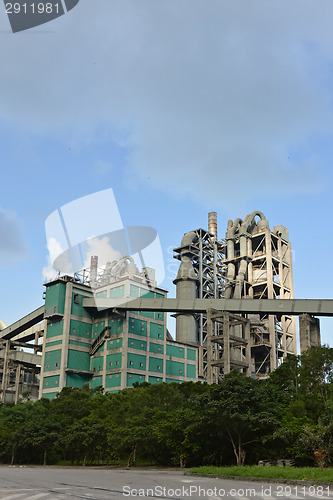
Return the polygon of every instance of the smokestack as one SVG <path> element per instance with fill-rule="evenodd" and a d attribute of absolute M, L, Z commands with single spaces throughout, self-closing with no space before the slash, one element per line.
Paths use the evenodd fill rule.
<path fill-rule="evenodd" d="M 208 215 L 208 232 L 212 234 L 217 238 L 217 212 L 209 212 Z"/>
<path fill-rule="evenodd" d="M 91 256 L 90 273 L 90 282 L 92 283 L 96 282 L 97 278 L 98 259 L 98 256 Z"/>

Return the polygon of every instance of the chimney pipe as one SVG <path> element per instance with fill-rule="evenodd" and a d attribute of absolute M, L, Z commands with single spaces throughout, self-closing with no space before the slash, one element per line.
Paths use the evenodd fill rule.
<path fill-rule="evenodd" d="M 91 256 L 90 273 L 90 282 L 92 283 L 96 282 L 97 278 L 98 259 L 98 256 Z"/>
<path fill-rule="evenodd" d="M 215 238 L 217 238 L 217 212 L 209 212 L 208 215 L 208 232 L 214 235 Z"/>

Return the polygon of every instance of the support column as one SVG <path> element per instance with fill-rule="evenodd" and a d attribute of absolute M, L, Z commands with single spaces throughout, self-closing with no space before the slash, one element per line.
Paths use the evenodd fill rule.
<path fill-rule="evenodd" d="M 309 347 L 313 347 L 321 344 L 320 329 L 320 323 L 319 319 L 305 313 L 299 316 L 299 325 L 300 343 L 300 347 L 301 353 L 305 352 Z"/>
<path fill-rule="evenodd" d="M 18 364 L 16 370 L 15 387 L 15 404 L 17 404 L 18 403 L 19 395 L 20 377 L 21 375 L 21 368 L 20 364 Z"/>
<path fill-rule="evenodd" d="M 2 385 L 1 389 L 2 389 L 1 400 L 4 404 L 5 402 L 5 397 L 7 388 L 8 372 L 8 361 L 9 345 L 10 341 L 8 339 L 5 343 L 5 352 L 3 364 L 3 368 Z"/>
<path fill-rule="evenodd" d="M 61 361 L 59 383 L 59 393 L 66 385 L 66 371 L 68 359 L 69 336 L 70 328 L 71 311 L 72 301 L 72 290 L 73 286 L 72 282 L 66 282 L 66 294 L 64 310 L 63 327 L 62 342 Z"/>
<path fill-rule="evenodd" d="M 207 336 L 206 340 L 207 358 L 207 383 L 212 385 L 213 381 L 213 374 L 212 359 L 213 355 L 212 342 L 213 328 L 212 313 L 211 309 L 208 309 L 206 315 L 207 313 Z"/>
<path fill-rule="evenodd" d="M 224 351 L 223 353 L 224 367 L 223 371 L 224 375 L 230 373 L 230 330 L 229 313 L 224 313 L 223 318 L 223 334 L 224 340 L 223 347 Z"/>

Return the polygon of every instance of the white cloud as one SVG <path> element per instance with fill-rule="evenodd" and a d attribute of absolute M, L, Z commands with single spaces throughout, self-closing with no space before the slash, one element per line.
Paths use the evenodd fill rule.
<path fill-rule="evenodd" d="M 86 250 L 84 264 L 84 268 L 90 268 L 90 262 L 92 256 L 98 256 L 98 267 L 104 267 L 108 262 L 112 262 L 113 260 L 117 260 L 121 257 L 121 253 L 113 249 L 110 243 L 109 237 L 105 236 L 106 237 L 99 238 L 97 237 L 88 239 L 87 241 L 88 249 Z"/>
<path fill-rule="evenodd" d="M 61 247 L 61 245 L 57 239 L 53 237 L 49 237 L 47 241 L 47 246 L 49 253 L 47 257 L 47 266 L 44 267 L 42 271 L 45 280 L 50 280 L 55 278 L 58 275 L 59 271 L 61 275 L 68 274 L 73 274 L 74 270 L 70 258 L 70 254 Z M 56 263 L 56 269 L 52 266 Z"/>
<path fill-rule="evenodd" d="M 10 34 L 0 48 L 2 64 L 7 69 L 0 80 L 0 88 L 6 99 L 2 105 L 2 118 L 41 133 L 57 133 L 67 141 L 100 141 L 103 129 L 104 141 L 113 139 L 132 149 L 129 159 L 129 176 L 150 180 L 156 187 L 222 205 L 237 204 L 237 198 L 250 198 L 275 188 L 276 193 L 309 191 L 320 188 L 320 159 L 309 155 L 302 163 L 289 152 L 302 147 L 314 136 L 333 133 L 332 94 L 330 68 L 333 58 L 333 41 L 331 24 L 333 5 L 331 1 L 288 0 L 232 0 L 175 0 L 161 1 L 101 0 L 97 3 L 82 1 L 71 12 L 33 33 Z M 42 30 L 54 30 L 43 35 Z M 3 28 L 7 21 L 3 16 Z"/>

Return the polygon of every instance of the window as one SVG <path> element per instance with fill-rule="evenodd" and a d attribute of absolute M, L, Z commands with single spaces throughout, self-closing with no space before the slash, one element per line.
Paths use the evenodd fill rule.
<path fill-rule="evenodd" d="M 142 326 L 141 329 L 141 331 L 144 331 L 144 326 Z"/>
<path fill-rule="evenodd" d="M 76 328 L 73 328 L 72 331 L 74 333 L 76 333 Z"/>
<path fill-rule="evenodd" d="M 109 375 L 109 379 L 113 378 L 112 377 L 112 375 Z"/>
<path fill-rule="evenodd" d="M 58 384 L 58 380 L 56 380 L 55 382 L 56 386 Z"/>
<path fill-rule="evenodd" d="M 119 361 L 116 361 L 116 366 L 119 366 Z"/>
<path fill-rule="evenodd" d="M 158 337 L 159 338 L 161 338 L 161 334 L 159 332 Z"/>
<path fill-rule="evenodd" d="M 183 373 L 183 371 L 181 370 L 179 370 L 179 374 L 182 375 Z"/>
<path fill-rule="evenodd" d="M 132 345 L 133 347 L 134 343 L 133 340 L 132 342 L 131 340 L 130 345 Z"/>
<path fill-rule="evenodd" d="M 117 343 L 121 342 L 120 341 L 120 339 L 117 339 Z"/>
<path fill-rule="evenodd" d="M 119 373 L 117 373 L 116 376 L 117 379 L 119 377 Z"/>
<path fill-rule="evenodd" d="M 59 368 L 59 363 L 57 361 L 55 364 L 56 369 L 58 366 Z"/>
<path fill-rule="evenodd" d="M 157 370 L 160 370 L 161 368 L 161 366 L 159 365 L 157 365 Z"/>
<path fill-rule="evenodd" d="M 132 378 L 132 374 L 129 374 L 129 378 Z"/>
<path fill-rule="evenodd" d="M 141 361 L 140 363 L 140 367 L 143 367 L 143 363 Z"/>
<path fill-rule="evenodd" d="M 159 345 L 158 349 L 158 352 L 161 352 L 161 347 Z"/>
<path fill-rule="evenodd" d="M 50 385 L 49 384 L 48 380 L 47 382 L 46 380 L 46 386 Z"/>
<path fill-rule="evenodd" d="M 142 349 L 144 346 L 144 344 L 142 342 L 141 345 Z"/>
<path fill-rule="evenodd" d="M 48 363 L 46 366 L 46 369 L 49 369 L 50 365 Z"/>
<path fill-rule="evenodd" d="M 75 304 L 79 304 L 80 303 L 79 300 L 79 294 L 74 294 L 74 296 L 73 300 Z"/>
<path fill-rule="evenodd" d="M 133 361 L 130 361 L 130 366 L 133 366 Z"/>
<path fill-rule="evenodd" d="M 110 362 L 109 365 L 112 366 L 112 362 Z"/>

